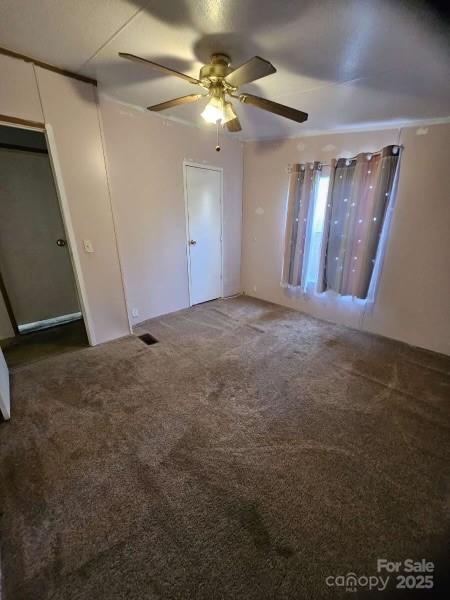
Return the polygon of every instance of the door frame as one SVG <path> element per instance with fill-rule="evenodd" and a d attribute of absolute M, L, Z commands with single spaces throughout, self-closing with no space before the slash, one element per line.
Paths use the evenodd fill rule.
<path fill-rule="evenodd" d="M 58 157 L 57 149 L 52 127 L 46 123 L 37 123 L 20 119 L 8 121 L 0 114 L 0 125 L 21 129 L 25 129 L 37 131 L 44 133 L 46 140 L 48 153 L 57 197 L 67 241 L 67 245 L 82 315 L 89 343 L 92 346 L 96 345 L 96 342 L 88 300 L 82 271 L 80 258 L 77 247 L 75 234 L 72 221 L 61 169 Z"/>
<path fill-rule="evenodd" d="M 220 298 L 224 297 L 223 288 L 223 168 L 203 163 L 199 163 L 184 159 L 183 163 L 183 180 L 184 194 L 185 216 L 186 240 L 186 251 L 187 271 L 189 306 L 193 306 L 191 298 L 191 271 L 190 250 L 189 239 L 190 241 L 189 228 L 188 198 L 187 181 L 187 167 L 199 168 L 218 172 L 220 176 L 220 196 L 219 200 L 220 204 L 220 281 Z"/>
<path fill-rule="evenodd" d="M 0 269 L 0 296 L 3 300 L 5 308 L 9 318 L 11 327 L 15 336 L 18 336 L 20 334 L 18 326 L 8 294 L 3 279 L 2 274 Z"/>
<path fill-rule="evenodd" d="M 0 349 L 0 413 L 5 420 L 9 420 L 11 415 L 10 414 L 10 385 L 9 370 L 3 355 L 1 348 Z"/>

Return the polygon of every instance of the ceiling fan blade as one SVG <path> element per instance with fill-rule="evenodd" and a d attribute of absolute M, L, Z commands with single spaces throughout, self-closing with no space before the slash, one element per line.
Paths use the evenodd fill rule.
<path fill-rule="evenodd" d="M 225 123 L 226 129 L 230 132 L 237 132 L 242 130 L 242 128 L 238 117 L 235 118 Z"/>
<path fill-rule="evenodd" d="M 152 106 L 146 107 L 151 111 L 159 111 L 167 109 L 178 105 L 191 103 L 196 101 L 203 97 L 207 96 L 203 94 L 192 94 L 180 97 L 164 102 Z"/>
<path fill-rule="evenodd" d="M 225 77 L 225 81 L 234 87 L 239 87 L 245 84 L 269 75 L 276 72 L 275 67 L 269 62 L 259 56 L 255 56 L 237 68 Z"/>
<path fill-rule="evenodd" d="M 155 69 L 165 73 L 173 75 L 183 79 L 193 84 L 200 84 L 199 80 L 170 68 L 132 54 L 121 52 L 119 52 L 119 56 L 126 59 L 138 62 L 142 62 L 150 66 Z"/>
<path fill-rule="evenodd" d="M 307 120 L 308 114 L 304 112 L 278 103 L 256 96 L 249 94 L 240 94 L 239 99 L 242 103 L 249 104 L 297 122 L 301 123 Z"/>

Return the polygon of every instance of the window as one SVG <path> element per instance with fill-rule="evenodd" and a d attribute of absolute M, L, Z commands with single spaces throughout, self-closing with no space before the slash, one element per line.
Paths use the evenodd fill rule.
<path fill-rule="evenodd" d="M 314 204 L 313 211 L 308 254 L 306 268 L 306 288 L 310 287 L 317 282 L 319 272 L 321 253 L 321 246 L 322 242 L 327 199 L 329 183 L 329 176 L 326 172 L 322 172 Z"/>
<path fill-rule="evenodd" d="M 326 205 L 325 227 L 322 254 L 324 268 L 318 282 L 318 291 L 333 291 L 342 296 L 355 297 L 365 301 L 368 297 L 370 288 L 375 291 L 376 277 L 372 278 L 376 262 L 381 262 L 387 229 L 384 225 L 395 197 L 395 183 L 399 165 L 400 149 L 398 145 L 390 145 L 375 153 L 361 153 L 351 159 L 341 158 L 332 160 L 329 200 Z"/>
<path fill-rule="evenodd" d="M 285 233 L 285 243 L 281 285 L 305 293 L 333 292 L 340 297 L 356 298 L 363 301 L 374 298 L 380 271 L 393 203 L 400 155 L 400 147 L 392 144 L 375 153 L 360 153 L 356 157 L 333 159 L 327 169 L 317 161 L 292 165 L 290 171 Z"/>

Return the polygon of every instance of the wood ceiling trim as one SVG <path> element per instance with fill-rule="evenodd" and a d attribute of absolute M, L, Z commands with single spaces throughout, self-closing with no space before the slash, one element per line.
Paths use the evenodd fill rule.
<path fill-rule="evenodd" d="M 37 66 L 77 80 L 97 86 L 97 80 L 96 80 L 74 72 L 60 68 L 42 61 L 33 58 L 29 56 L 12 51 L 6 48 L 0 47 L 0 54 L 12 57 L 18 59 L 23 60 L 26 62 L 30 62 Z"/>
<path fill-rule="evenodd" d="M 41 122 L 38 122 L 11 116 L 5 115 L 0 114 L 0 123 L 9 123 L 19 125 L 23 125 L 29 127 L 45 130 L 45 124 Z"/>

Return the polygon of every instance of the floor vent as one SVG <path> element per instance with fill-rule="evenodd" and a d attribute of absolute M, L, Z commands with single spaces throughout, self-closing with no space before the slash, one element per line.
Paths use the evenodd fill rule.
<path fill-rule="evenodd" d="M 158 340 L 148 333 L 145 333 L 145 334 L 138 336 L 140 340 L 144 342 L 147 345 L 152 345 L 158 343 Z"/>

